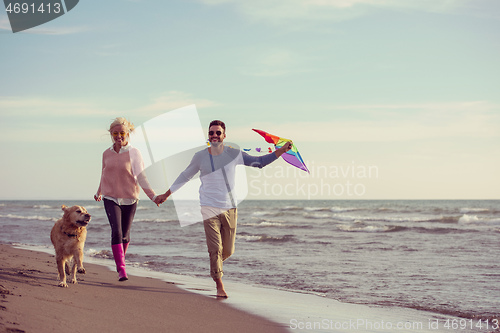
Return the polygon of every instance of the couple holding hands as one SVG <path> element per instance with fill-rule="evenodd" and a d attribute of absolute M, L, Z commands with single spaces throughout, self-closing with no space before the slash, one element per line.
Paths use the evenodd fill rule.
<path fill-rule="evenodd" d="M 224 145 L 226 134 L 225 124 L 219 120 L 212 121 L 209 125 L 208 138 L 211 146 L 196 153 L 187 167 L 164 194 L 156 195 L 143 172 L 144 166 L 140 152 L 129 144 L 129 136 L 135 126 L 124 118 L 116 118 L 109 127 L 113 145 L 103 153 L 101 180 L 98 191 L 94 197 L 97 202 L 103 200 L 105 209 L 111 228 L 111 239 L 112 249 L 120 282 L 128 279 L 125 267 L 125 256 L 130 240 L 130 231 L 137 205 L 140 189 L 141 187 L 148 197 L 158 205 L 166 201 L 168 197 L 186 183 L 200 171 L 201 184 L 199 192 L 201 209 L 210 261 L 210 274 L 216 284 L 218 297 L 228 297 L 222 281 L 223 269 L 223 261 L 233 255 L 237 223 L 237 214 L 236 201 L 231 192 L 235 182 L 235 165 L 242 165 L 262 168 L 277 159 L 292 147 L 292 143 L 288 142 L 282 147 L 269 154 L 257 157 Z"/>

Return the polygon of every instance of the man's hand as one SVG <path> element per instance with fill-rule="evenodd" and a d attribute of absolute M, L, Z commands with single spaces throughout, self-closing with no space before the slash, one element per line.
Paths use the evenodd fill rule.
<path fill-rule="evenodd" d="M 171 193 L 171 192 L 169 189 L 168 191 L 161 195 L 158 195 L 155 199 L 154 201 L 157 205 L 158 206 L 167 200 Z"/>
<path fill-rule="evenodd" d="M 280 148 L 275 151 L 276 156 L 279 157 L 284 153 L 288 151 L 292 148 L 293 143 L 292 141 L 288 141 Z"/>

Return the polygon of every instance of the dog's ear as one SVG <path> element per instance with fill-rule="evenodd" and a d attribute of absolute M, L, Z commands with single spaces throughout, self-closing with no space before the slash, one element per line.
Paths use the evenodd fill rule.
<path fill-rule="evenodd" d="M 62 205 L 61 207 L 63 211 L 65 211 L 67 207 L 66 205 Z"/>

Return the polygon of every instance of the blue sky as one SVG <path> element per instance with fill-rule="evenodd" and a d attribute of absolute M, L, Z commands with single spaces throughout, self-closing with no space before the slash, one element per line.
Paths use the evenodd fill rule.
<path fill-rule="evenodd" d="M 214 119 L 223 119 L 228 127 L 228 140 L 249 148 L 267 146 L 251 129 L 256 128 L 294 140 L 312 172 L 309 176 L 292 172 L 283 161 L 277 162 L 264 171 L 248 170 L 249 198 L 320 199 L 500 199 L 500 167 L 500 1 L 492 0 L 258 0 L 125 1 L 110 0 L 100 2 L 82 1 L 72 10 L 58 19 L 23 32 L 12 33 L 5 10 L 0 10 L 0 102 L 2 173 L 0 199 L 91 199 L 98 186 L 102 152 L 111 142 L 105 130 L 114 117 L 125 116 L 138 125 L 158 115 L 194 103 L 203 125 Z"/>

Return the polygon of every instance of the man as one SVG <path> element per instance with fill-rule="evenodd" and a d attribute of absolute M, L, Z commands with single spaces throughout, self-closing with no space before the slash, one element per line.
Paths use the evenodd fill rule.
<path fill-rule="evenodd" d="M 161 204 L 173 193 L 181 187 L 199 172 L 201 182 L 200 191 L 200 201 L 208 250 L 210 258 L 210 274 L 216 284 L 218 297 L 227 297 L 222 280 L 222 263 L 233 254 L 236 232 L 237 218 L 236 199 L 233 192 L 235 181 L 235 169 L 237 165 L 243 165 L 262 168 L 274 161 L 291 148 L 291 142 L 287 142 L 284 146 L 269 154 L 258 157 L 252 156 L 233 148 L 224 146 L 223 142 L 226 137 L 226 131 L 225 124 L 219 120 L 215 120 L 210 123 L 208 132 L 210 145 L 209 149 L 204 149 L 196 153 L 188 166 L 179 176 L 172 185 L 169 190 L 155 199 L 155 203 Z"/>

